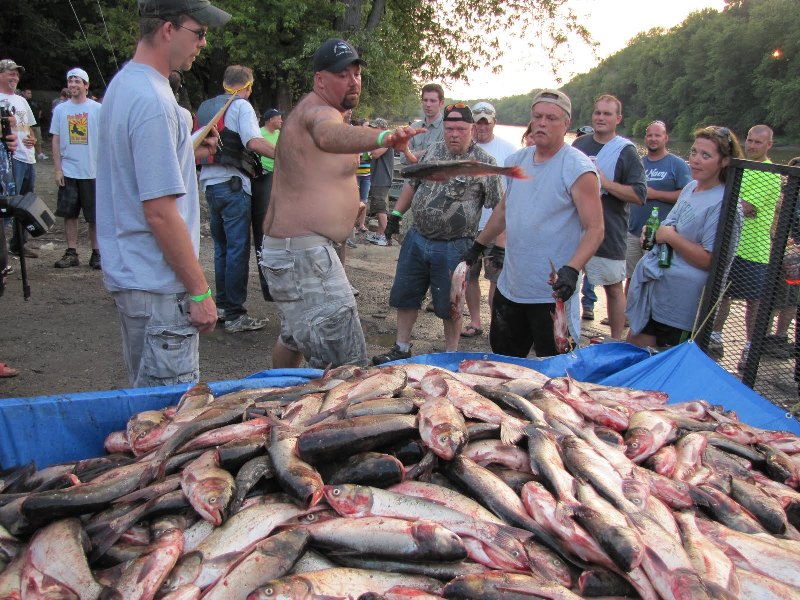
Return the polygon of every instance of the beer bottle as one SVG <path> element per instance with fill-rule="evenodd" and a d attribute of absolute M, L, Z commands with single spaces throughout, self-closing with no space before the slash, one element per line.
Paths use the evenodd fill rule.
<path fill-rule="evenodd" d="M 645 227 L 645 237 L 642 246 L 642 250 L 649 251 L 654 247 L 655 243 L 656 233 L 660 225 L 659 214 L 659 210 L 657 206 L 654 206 L 651 213 L 646 222 Z"/>
<path fill-rule="evenodd" d="M 673 248 L 669 244 L 665 243 L 659 244 L 658 257 L 658 266 L 662 268 L 670 268 L 673 252 Z"/>

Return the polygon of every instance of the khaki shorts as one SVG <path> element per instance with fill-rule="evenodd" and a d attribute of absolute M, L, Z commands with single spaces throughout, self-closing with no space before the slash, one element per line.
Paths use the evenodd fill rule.
<path fill-rule="evenodd" d="M 613 285 L 621 282 L 625 280 L 626 261 L 594 256 L 586 264 L 584 270 L 587 277 L 592 285 Z"/>
<path fill-rule="evenodd" d="M 626 278 L 630 279 L 639 260 L 644 256 L 645 252 L 641 246 L 641 237 L 632 235 L 628 231 L 626 241 Z"/>
<path fill-rule="evenodd" d="M 123 357 L 132 387 L 149 387 L 199 382 L 199 332 L 189 321 L 188 312 L 190 301 L 186 293 L 160 294 L 137 290 L 124 290 L 111 293 L 120 316 L 123 344 Z"/>
<path fill-rule="evenodd" d="M 275 246 L 286 241 L 265 236 L 262 248 L 261 269 L 268 282 L 270 292 L 282 315 L 280 343 L 291 351 L 302 353 L 311 368 L 322 368 L 350 364 L 365 365 L 367 361 L 365 341 L 358 314 L 355 300 L 350 285 L 332 242 L 320 236 L 307 236 L 300 238 L 289 238 L 289 248 Z"/>
<path fill-rule="evenodd" d="M 389 193 L 391 188 L 388 186 L 371 186 L 368 197 L 369 199 L 369 210 L 371 214 L 387 214 L 387 210 Z"/>

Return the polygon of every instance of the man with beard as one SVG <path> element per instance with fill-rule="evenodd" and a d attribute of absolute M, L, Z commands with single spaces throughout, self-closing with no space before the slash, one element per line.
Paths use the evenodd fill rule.
<path fill-rule="evenodd" d="M 381 131 L 364 127 L 352 127 L 344 121 L 343 113 L 358 106 L 361 89 L 361 68 L 364 63 L 351 45 L 344 40 L 331 38 L 318 48 L 313 57 L 314 81 L 313 90 L 304 96 L 284 121 L 276 153 L 272 193 L 265 223 L 261 265 L 272 296 L 282 315 L 281 331 L 273 349 L 272 368 L 298 367 L 304 357 L 311 367 L 321 368 L 333 365 L 366 364 L 366 346 L 353 294 L 334 244 L 345 242 L 353 227 L 359 206 L 356 172 L 359 153 L 383 147 L 405 150 L 409 140 L 420 131 L 407 127 Z"/>
<path fill-rule="evenodd" d="M 100 130 L 96 188 L 97 235 L 103 262 L 104 283 L 114 299 L 120 317 L 124 358 L 131 385 L 138 387 L 169 385 L 199 381 L 199 333 L 213 330 L 217 320 L 216 304 L 199 261 L 200 215 L 195 159 L 207 157 L 219 140 L 214 129 L 194 153 L 191 132 L 167 80 L 172 70 L 188 70 L 206 43 L 207 28 L 226 24 L 231 15 L 211 5 L 208 0 L 138 0 L 140 36 L 134 56 L 114 77 L 104 97 L 100 117 Z"/>

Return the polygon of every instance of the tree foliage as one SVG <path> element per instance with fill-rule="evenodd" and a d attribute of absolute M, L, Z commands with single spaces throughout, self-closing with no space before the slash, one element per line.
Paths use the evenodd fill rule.
<path fill-rule="evenodd" d="M 399 120 L 414 116 L 418 110 L 417 91 L 425 82 L 465 79 L 468 72 L 479 67 L 501 68 L 505 34 L 512 28 L 543 48 L 557 66 L 569 38 L 591 42 L 588 32 L 568 6 L 568 0 L 454 0 L 444 3 L 414 0 L 218 0 L 214 3 L 234 15 L 230 23 L 208 35 L 208 46 L 185 77 L 187 92 L 193 105 L 219 91 L 225 65 L 236 63 L 250 65 L 256 73 L 253 100 L 257 107 L 277 106 L 288 110 L 311 85 L 310 61 L 315 48 L 328 37 L 340 35 L 355 45 L 369 65 L 364 74 L 360 114 L 367 116 L 378 113 Z M 94 91 L 101 92 L 121 64 L 131 56 L 137 36 L 136 0 L 3 0 L 5 18 L 0 21 L 0 50 L 30 69 L 25 84 L 40 89 L 60 89 L 66 69 L 79 63 L 89 71 Z"/>

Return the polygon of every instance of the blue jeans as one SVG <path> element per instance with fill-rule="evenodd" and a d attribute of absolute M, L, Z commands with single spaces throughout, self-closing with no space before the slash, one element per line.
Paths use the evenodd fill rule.
<path fill-rule="evenodd" d="M 458 238 L 446 241 L 429 239 L 412 227 L 405 236 L 401 248 L 393 284 L 390 292 L 389 303 L 392 308 L 404 308 L 419 309 L 429 286 L 431 290 L 435 314 L 442 319 L 450 320 L 450 296 L 451 276 L 466 250 L 472 245 L 472 238 Z"/>
<path fill-rule="evenodd" d="M 359 194 L 360 202 L 363 203 L 368 204 L 369 191 L 371 187 L 371 176 L 359 177 L 361 176 L 357 177 L 359 190 Z"/>
<path fill-rule="evenodd" d="M 594 289 L 594 285 L 589 282 L 588 277 L 584 275 L 581 293 L 582 296 L 581 303 L 584 310 L 593 310 L 594 306 L 598 299 Z"/>
<path fill-rule="evenodd" d="M 214 256 L 216 293 L 215 298 L 217 307 L 224 310 L 227 321 L 231 321 L 246 313 L 244 306 L 247 298 L 247 288 L 249 271 L 251 212 L 251 196 L 242 190 L 233 191 L 230 181 L 208 186 L 204 190 L 209 207 L 210 229 L 214 244 Z"/>

